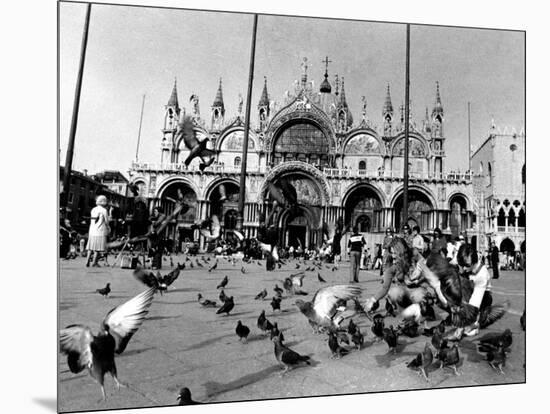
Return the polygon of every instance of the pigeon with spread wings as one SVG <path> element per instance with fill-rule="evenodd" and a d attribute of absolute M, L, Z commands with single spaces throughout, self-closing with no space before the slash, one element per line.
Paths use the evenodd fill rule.
<path fill-rule="evenodd" d="M 203 162 L 198 166 L 202 172 L 205 168 L 213 163 L 215 159 L 215 152 L 207 148 L 208 140 L 207 138 L 201 141 L 197 139 L 192 118 L 188 116 L 184 116 L 181 123 L 178 125 L 175 140 L 179 141 L 181 137 L 186 147 L 190 152 L 184 162 L 187 167 L 191 163 L 194 158 L 200 157 Z"/>
<path fill-rule="evenodd" d="M 339 324 L 346 318 L 352 316 L 356 312 L 347 310 L 341 311 L 338 305 L 340 301 L 346 301 L 355 298 L 361 294 L 361 288 L 353 285 L 336 285 L 323 288 L 316 292 L 311 302 L 305 302 L 299 299 L 295 303 L 299 309 L 308 319 L 311 325 L 326 328 L 338 328 Z"/>
<path fill-rule="evenodd" d="M 122 385 L 118 380 L 115 362 L 115 354 L 121 354 L 125 349 L 129 341 L 144 321 L 154 296 L 155 288 L 152 287 L 110 311 L 103 320 L 99 333 L 95 336 L 89 327 L 77 324 L 68 326 L 60 331 L 60 351 L 67 355 L 68 366 L 72 373 L 78 373 L 87 368 L 90 374 L 100 385 L 103 398 L 105 401 L 104 377 L 107 372 L 111 374 L 118 388 Z"/>
<path fill-rule="evenodd" d="M 221 232 L 221 228 L 220 224 L 219 219 L 216 215 L 211 215 L 213 216 L 202 221 L 198 224 L 193 225 L 194 228 L 198 228 L 202 236 L 204 236 L 207 242 L 216 241 L 220 236 Z M 196 264 L 199 264 L 198 260 Z M 202 265 L 199 266 L 202 267 Z"/>
<path fill-rule="evenodd" d="M 147 286 L 159 291 L 162 295 L 167 289 L 178 277 L 180 272 L 179 268 L 177 268 L 171 272 L 166 275 L 162 276 L 158 270 L 156 275 L 152 272 L 147 271 L 138 266 L 133 273 L 134 277 L 143 283 Z"/>

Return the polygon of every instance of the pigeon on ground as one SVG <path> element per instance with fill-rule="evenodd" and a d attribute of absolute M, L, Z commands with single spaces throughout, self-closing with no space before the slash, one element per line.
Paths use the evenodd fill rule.
<path fill-rule="evenodd" d="M 217 268 L 218 263 L 217 259 L 216 262 L 210 267 L 208 271 L 211 272 Z"/>
<path fill-rule="evenodd" d="M 185 387 L 181 389 L 179 394 L 177 398 L 180 406 L 191 405 L 197 405 L 202 404 L 202 403 L 192 400 L 191 393 L 189 389 L 190 388 Z"/>
<path fill-rule="evenodd" d="M 328 345 L 330 350 L 331 350 L 332 356 L 331 358 L 336 358 L 338 359 L 345 355 L 349 353 L 349 350 L 340 346 L 338 342 L 338 339 L 334 331 L 330 330 L 329 333 Z"/>
<path fill-rule="evenodd" d="M 447 346 L 447 342 L 444 338 L 445 330 L 445 326 L 442 322 L 435 330 L 432 337 L 431 343 L 434 347 L 438 351 L 446 347 Z"/>
<path fill-rule="evenodd" d="M 398 343 L 398 334 L 394 329 L 393 325 L 389 325 L 391 326 L 388 328 L 384 328 L 383 331 L 383 338 L 386 342 L 388 345 L 389 349 L 389 353 L 395 353 L 397 352 L 396 348 Z"/>
<path fill-rule="evenodd" d="M 170 255 L 170 267 L 173 268 L 174 267 L 174 263 L 172 258 Z"/>
<path fill-rule="evenodd" d="M 377 339 L 378 341 L 384 338 L 384 331 L 385 327 L 384 322 L 384 318 L 379 314 L 375 314 L 373 318 L 373 324 L 371 328 L 371 330 Z"/>
<path fill-rule="evenodd" d="M 223 288 L 222 288 L 219 294 L 219 299 L 222 303 L 226 301 L 227 297 L 227 295 L 225 293 Z"/>
<path fill-rule="evenodd" d="M 440 369 L 444 367 L 451 367 L 456 375 L 460 375 L 457 370 L 456 366 L 460 360 L 460 356 L 457 344 L 453 343 L 452 347 L 442 347 L 437 354 L 437 358 L 440 362 Z"/>
<path fill-rule="evenodd" d="M 360 350 L 363 345 L 364 341 L 364 336 L 361 332 L 359 327 L 357 325 L 357 327 L 354 333 L 351 338 L 352 341 L 359 351 Z"/>
<path fill-rule="evenodd" d="M 198 260 L 200 259 L 196 259 L 196 263 L 197 267 L 204 268 L 204 265 Z"/>
<path fill-rule="evenodd" d="M 283 289 L 279 287 L 278 287 L 277 283 L 274 288 L 274 290 L 277 296 L 282 296 L 283 292 Z"/>
<path fill-rule="evenodd" d="M 484 347 L 488 347 L 495 348 L 501 344 L 506 349 L 510 348 L 513 342 L 512 333 L 510 329 L 506 329 L 506 330 L 500 333 L 488 333 L 477 339 L 479 343 L 479 347 L 482 352 L 484 352 Z"/>
<path fill-rule="evenodd" d="M 241 272 L 242 274 L 246 274 L 246 270 L 244 266 L 241 267 Z"/>
<path fill-rule="evenodd" d="M 273 340 L 273 338 L 279 336 L 281 341 L 284 341 L 284 337 L 282 333 L 282 332 L 279 331 L 277 322 L 274 323 L 270 333 L 270 340 Z"/>
<path fill-rule="evenodd" d="M 227 274 L 219 284 L 218 283 L 217 289 L 221 288 L 225 288 L 226 287 L 228 283 L 228 279 Z"/>
<path fill-rule="evenodd" d="M 336 285 L 323 288 L 318 290 L 310 302 L 305 302 L 299 299 L 295 303 L 298 308 L 306 317 L 311 322 L 319 327 L 328 328 L 333 327 L 337 329 L 341 321 L 355 313 L 346 310 L 342 311 L 338 310 L 337 305 L 339 301 L 345 301 L 357 297 L 361 294 L 361 290 L 358 286 L 350 285 Z"/>
<path fill-rule="evenodd" d="M 355 334 L 356 330 L 357 330 L 357 326 L 353 321 L 353 319 L 350 319 L 347 330 L 348 334 L 352 335 Z"/>
<path fill-rule="evenodd" d="M 266 289 L 263 290 L 255 296 L 255 300 L 261 300 L 265 299 L 266 296 L 267 298 L 268 293 Z"/>
<path fill-rule="evenodd" d="M 184 270 L 186 266 L 184 261 L 183 265 L 182 263 L 181 265 L 178 261 L 177 265 L 177 269 L 182 270 Z"/>
<path fill-rule="evenodd" d="M 277 297 L 273 297 L 271 303 L 272 309 L 273 311 L 278 310 L 280 311 L 281 309 L 281 301 L 282 301 L 281 297 L 275 296 Z"/>
<path fill-rule="evenodd" d="M 396 317 L 395 308 L 392 304 L 388 298 L 386 298 L 385 308 L 386 312 L 386 317 L 389 316 Z"/>
<path fill-rule="evenodd" d="M 190 151 L 188 156 L 184 161 L 185 166 L 188 167 L 192 160 L 198 157 L 203 161 L 199 165 L 199 169 L 202 171 L 215 161 L 215 152 L 207 148 L 207 145 L 210 139 L 206 138 L 201 141 L 198 140 L 196 134 L 193 121 L 190 116 L 184 116 L 178 126 L 176 132 L 176 139 L 178 143 L 182 137 L 186 148 Z"/>
<path fill-rule="evenodd" d="M 504 345 L 503 340 L 495 346 L 491 345 L 489 346 L 485 346 L 486 359 L 491 367 L 495 370 L 502 374 L 504 374 L 503 368 L 506 362 L 506 349 Z"/>
<path fill-rule="evenodd" d="M 204 301 L 201 293 L 198 293 L 198 303 L 205 307 L 217 307 L 217 306 L 216 302 L 208 299 L 204 299 Z"/>
<path fill-rule="evenodd" d="M 257 320 L 257 327 L 266 334 L 272 330 L 273 326 L 270 321 L 266 318 L 265 314 L 265 310 L 262 310 L 262 311 Z"/>
<path fill-rule="evenodd" d="M 100 294 L 104 297 L 107 298 L 110 292 L 111 292 L 110 283 L 107 283 L 105 287 L 104 288 L 96 289 L 96 292 Z"/>
<path fill-rule="evenodd" d="M 398 327 L 398 332 L 400 336 L 402 334 L 409 337 L 412 338 L 419 336 L 418 327 L 419 329 L 419 324 L 414 320 L 407 319 L 403 321 L 403 324 Z"/>
<path fill-rule="evenodd" d="M 104 385 L 104 377 L 107 372 L 111 374 L 118 388 L 122 385 L 118 380 L 115 362 L 115 353 L 120 354 L 124 351 L 130 340 L 144 321 L 154 296 L 155 288 L 151 287 L 128 301 L 109 311 L 101 324 L 101 328 L 98 334 L 94 336 L 89 327 L 82 325 L 70 325 L 60 331 L 60 351 L 67 355 L 67 362 L 72 373 L 78 373 L 87 368 L 90 374 L 100 385 L 103 399 L 106 400 Z"/>
<path fill-rule="evenodd" d="M 217 310 L 216 314 L 220 314 L 225 313 L 226 315 L 227 316 L 234 307 L 234 303 L 233 296 L 227 298 L 222 306 Z"/>
<path fill-rule="evenodd" d="M 326 283 L 326 279 L 325 281 L 321 276 L 319 272 L 318 274 L 318 281 L 322 283 Z"/>
<path fill-rule="evenodd" d="M 433 360 L 433 354 L 430 345 L 426 341 L 424 351 L 418 354 L 415 359 L 414 359 L 407 364 L 407 367 L 413 369 L 418 369 L 423 376 L 426 380 L 428 382 L 427 368 L 432 364 Z"/>
<path fill-rule="evenodd" d="M 283 375 L 291 369 L 297 366 L 302 364 L 302 361 L 308 365 L 312 365 L 309 361 L 310 357 L 308 356 L 303 356 L 294 351 L 286 346 L 282 344 L 281 335 L 273 338 L 274 346 L 274 350 L 275 356 L 278 362 L 285 367 L 285 372 L 284 370 Z"/>
<path fill-rule="evenodd" d="M 180 272 L 177 268 L 168 274 L 163 276 L 157 271 L 156 275 L 152 272 L 146 271 L 139 266 L 133 271 L 133 276 L 147 286 L 152 287 L 159 291 L 162 295 L 167 289 L 178 277 Z"/>
<path fill-rule="evenodd" d="M 250 332 L 250 330 L 247 326 L 243 325 L 241 321 L 239 320 L 237 324 L 235 332 L 239 338 L 240 342 L 243 338 L 246 342 L 248 336 Z"/>

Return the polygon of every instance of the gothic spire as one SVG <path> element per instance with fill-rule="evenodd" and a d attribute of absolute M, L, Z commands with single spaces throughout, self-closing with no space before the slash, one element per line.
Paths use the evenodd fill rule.
<path fill-rule="evenodd" d="M 440 95 L 439 84 L 439 82 L 436 82 L 436 98 L 434 107 L 432 111 L 432 117 L 438 116 L 443 117 L 443 113 L 444 113 Z"/>
<path fill-rule="evenodd" d="M 179 107 L 177 93 L 177 79 L 175 79 L 173 89 L 171 95 L 167 104 L 168 107 L 175 107 L 177 111 L 179 111 Z"/>
<path fill-rule="evenodd" d="M 264 76 L 264 84 L 260 100 L 258 106 L 269 106 L 269 99 L 267 89 L 267 77 Z"/>
<path fill-rule="evenodd" d="M 384 105 L 383 110 L 383 117 L 385 118 L 388 113 L 391 117 L 393 114 L 393 108 L 391 100 L 390 90 L 390 86 L 388 82 L 387 87 L 387 91 Z"/>
<path fill-rule="evenodd" d="M 222 78 L 220 78 L 219 83 L 219 84 L 215 99 L 212 106 L 215 107 L 221 107 L 223 112 L 224 110 L 223 94 L 222 89 Z"/>
<path fill-rule="evenodd" d="M 348 105 L 347 104 L 345 93 L 344 84 L 344 77 L 342 77 L 342 81 L 340 97 L 340 105 L 347 108 Z"/>

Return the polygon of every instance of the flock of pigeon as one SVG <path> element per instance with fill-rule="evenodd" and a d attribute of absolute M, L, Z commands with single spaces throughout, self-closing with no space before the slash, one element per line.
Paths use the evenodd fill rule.
<path fill-rule="evenodd" d="M 450 368 L 458 375 L 457 365 L 461 359 L 458 342 L 453 338 L 453 325 L 450 316 L 428 329 L 427 321 L 436 321 L 433 298 L 423 302 L 421 312 L 411 317 L 407 315 L 395 328 L 392 324 L 386 326 L 386 317 L 398 317 L 397 306 L 386 297 L 385 312 L 378 311 L 378 303 L 367 313 L 361 304 L 362 289 L 356 285 L 330 285 L 319 289 L 310 300 L 296 299 L 294 304 L 306 318 L 316 335 L 325 335 L 332 357 L 336 359 L 344 357 L 354 350 L 360 351 L 365 347 L 383 341 L 387 344 L 389 354 L 397 353 L 400 336 L 415 337 L 423 336 L 431 337 L 431 341 L 425 343 L 424 350 L 407 364 L 408 368 L 416 370 L 427 382 L 430 370 L 436 363 L 442 368 Z M 100 384 L 102 396 L 105 401 L 104 377 L 107 373 L 111 374 L 118 389 L 125 385 L 118 380 L 115 355 L 123 352 L 131 338 L 145 320 L 156 293 L 165 294 L 184 269 L 197 267 L 209 272 L 216 271 L 218 264 L 218 258 L 210 265 L 211 258 L 204 256 L 193 261 L 188 257 L 172 271 L 163 275 L 138 267 L 132 275 L 148 289 L 107 313 L 100 326 L 100 331 L 95 335 L 88 326 L 80 325 L 70 325 L 60 331 L 60 351 L 67 355 L 67 363 L 72 374 L 86 370 Z M 285 338 L 277 323 L 269 320 L 263 310 L 258 317 L 256 327 L 273 342 L 275 360 L 284 368 L 283 376 L 293 368 L 310 364 L 310 356 L 302 355 L 285 345 Z M 306 271 L 316 272 L 318 283 L 326 283 L 320 273 L 323 262 L 299 260 L 295 267 L 300 271 L 291 274 L 282 281 L 282 289 L 276 282 L 270 304 L 274 313 L 281 310 L 281 301 L 292 297 L 309 295 L 303 290 Z M 491 367 L 502 374 L 512 342 L 512 332 L 507 328 L 503 333 L 488 333 L 476 340 L 478 351 L 483 354 Z M 216 287 L 219 292 L 219 302 L 204 297 L 197 291 L 197 301 L 202 307 L 216 309 L 216 315 L 230 315 L 235 306 L 234 297 L 226 295 L 225 290 L 230 281 L 227 274 Z M 366 317 L 371 323 L 370 329 L 374 340 L 366 346 L 365 341 L 366 334 L 357 323 L 359 317 Z M 235 333 L 239 341 L 246 343 L 251 329 L 239 320 L 235 328 Z M 180 405 L 197 404 L 192 398 L 189 388 L 182 388 L 178 398 Z M 95 291 L 107 299 L 112 289 L 108 282 L 105 287 Z M 264 288 L 255 297 L 255 301 L 269 299 L 268 289 Z M 253 263 L 252 259 L 244 259 L 241 269 L 242 274 L 248 273 L 244 265 Z M 525 312 L 520 319 L 521 325 L 525 331 Z M 326 269 L 336 270 L 336 266 L 325 264 Z M 230 263 L 236 265 L 235 258 L 225 258 Z"/>

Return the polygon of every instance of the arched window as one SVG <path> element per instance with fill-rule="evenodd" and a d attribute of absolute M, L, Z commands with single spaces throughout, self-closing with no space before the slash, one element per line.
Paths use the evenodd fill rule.
<path fill-rule="evenodd" d="M 491 163 L 488 163 L 487 180 L 487 186 L 492 186 L 492 168 Z"/>
<path fill-rule="evenodd" d="M 359 167 L 358 165 L 359 170 L 366 170 L 366 161 L 362 160 L 359 163 Z"/>
<path fill-rule="evenodd" d="M 480 175 L 483 175 L 483 162 L 480 162 L 479 167 L 479 171 Z"/>
<path fill-rule="evenodd" d="M 499 210 L 497 218 L 497 226 L 502 227 L 504 227 L 506 222 L 506 217 L 504 209 L 501 207 Z"/>
<path fill-rule="evenodd" d="M 525 184 L 526 182 L 526 168 L 525 163 L 522 168 L 522 184 Z"/>
<path fill-rule="evenodd" d="M 237 156 L 238 157 L 235 157 L 234 161 L 234 165 L 235 167 L 239 167 L 241 164 L 241 157 Z"/>

